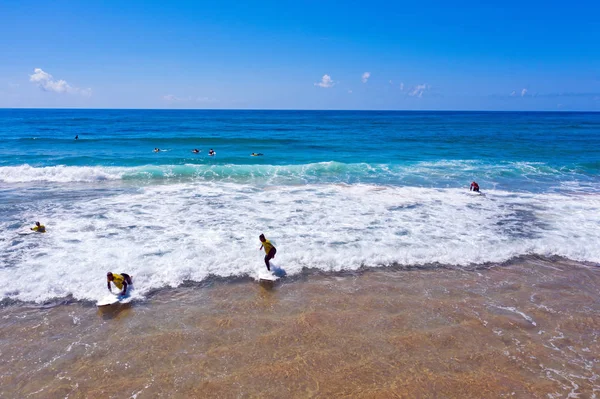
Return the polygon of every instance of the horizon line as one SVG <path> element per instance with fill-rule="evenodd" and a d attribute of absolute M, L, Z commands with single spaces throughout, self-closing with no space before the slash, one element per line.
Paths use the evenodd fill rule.
<path fill-rule="evenodd" d="M 315 112 L 478 112 L 501 113 L 596 113 L 600 113 L 600 110 L 596 111 L 592 110 L 487 110 L 483 109 L 479 110 L 475 109 L 469 110 L 436 109 L 420 110 L 398 109 L 318 109 L 284 108 L 107 108 L 59 107 L 0 107 L 0 110 L 86 110 L 141 111 L 276 111 Z"/>

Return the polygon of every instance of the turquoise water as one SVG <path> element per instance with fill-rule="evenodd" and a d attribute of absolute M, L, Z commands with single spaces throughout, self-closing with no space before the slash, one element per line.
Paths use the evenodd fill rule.
<path fill-rule="evenodd" d="M 119 178 L 132 179 L 136 178 L 252 179 L 278 177 L 278 182 L 363 182 L 430 187 L 462 186 L 475 178 L 483 186 L 519 190 L 541 191 L 555 189 L 560 182 L 596 185 L 600 171 L 600 113 L 393 112 L 271 111 L 69 110 L 0 110 L 0 167 L 29 165 L 36 168 L 61 165 L 69 167 L 123 167 L 132 169 L 118 172 Z M 0 181 L 16 181 L 15 170 L 0 170 Z M 33 180 L 44 180 L 40 173 L 31 172 Z M 210 147 L 218 153 L 214 158 L 207 155 Z M 19 180 L 28 181 L 28 173 L 23 171 Z M 250 157 L 251 152 L 264 153 L 262 157 Z M 200 155 L 191 153 L 194 148 L 201 149 Z M 108 178 L 113 175 L 111 169 L 105 169 Z M 155 146 L 165 151 L 153 153 Z M 75 181 L 83 178 L 78 172 Z"/>
<path fill-rule="evenodd" d="M 257 235 L 264 233 L 277 247 L 276 265 L 285 269 L 289 276 L 313 269 L 327 271 L 354 270 L 364 267 L 468 267 L 498 264 L 522 256 L 558 256 L 599 265 L 600 259 L 600 113 L 378 112 L 92 110 L 0 110 L 0 280 L 13 282 L 0 288 L 0 298 L 38 302 L 67 297 L 91 301 L 105 296 L 105 273 L 110 270 L 135 275 L 136 298 L 153 290 L 214 277 L 257 276 L 264 266 Z M 47 234 L 28 234 L 35 220 L 47 225 Z M 471 181 L 478 181 L 484 195 L 473 195 L 467 190 Z M 207 156 L 212 147 L 217 155 Z"/>

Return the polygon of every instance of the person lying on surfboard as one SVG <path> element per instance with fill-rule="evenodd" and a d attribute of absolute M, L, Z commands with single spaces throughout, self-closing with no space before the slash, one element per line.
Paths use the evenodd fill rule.
<path fill-rule="evenodd" d="M 128 274 L 124 273 L 120 274 L 109 272 L 107 274 L 107 287 L 112 294 L 111 281 L 118 289 L 122 290 L 118 295 L 122 296 L 126 295 L 127 287 L 132 284 L 132 278 Z"/>
<path fill-rule="evenodd" d="M 46 231 L 45 226 L 40 224 L 39 220 L 38 222 L 35 223 L 35 227 L 30 228 L 30 230 L 41 233 L 45 233 Z"/>
<path fill-rule="evenodd" d="M 264 248 L 266 254 L 264 260 L 267 268 L 270 272 L 270 265 L 269 261 L 274 258 L 276 253 L 276 249 L 270 241 L 265 238 L 264 234 L 260 234 L 259 238 L 262 243 L 261 248 L 260 246 L 259 250 Z"/>
<path fill-rule="evenodd" d="M 479 192 L 479 185 L 474 181 L 473 181 L 470 186 L 470 191 Z"/>

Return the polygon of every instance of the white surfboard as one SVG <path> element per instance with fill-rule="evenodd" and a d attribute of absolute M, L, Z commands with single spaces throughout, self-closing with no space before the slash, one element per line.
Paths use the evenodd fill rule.
<path fill-rule="evenodd" d="M 108 306 L 113 305 L 117 303 L 123 304 L 128 303 L 132 300 L 131 294 L 128 288 L 128 293 L 124 296 L 120 296 L 116 294 L 111 293 L 106 296 L 103 298 L 97 301 L 97 306 L 100 307 Z"/>
<path fill-rule="evenodd" d="M 272 272 L 262 269 L 264 270 L 259 271 L 258 276 L 259 283 L 261 281 L 265 281 L 272 282 L 277 280 L 279 278 L 272 274 Z"/>
<path fill-rule="evenodd" d="M 29 235 L 42 234 L 46 233 L 46 231 L 40 232 L 31 230 L 31 228 L 27 227 L 20 229 L 17 233 L 17 234 L 22 236 L 25 235 Z"/>
<path fill-rule="evenodd" d="M 97 301 L 97 306 L 99 307 L 112 305 L 120 301 L 118 295 L 114 294 L 110 294 Z"/>

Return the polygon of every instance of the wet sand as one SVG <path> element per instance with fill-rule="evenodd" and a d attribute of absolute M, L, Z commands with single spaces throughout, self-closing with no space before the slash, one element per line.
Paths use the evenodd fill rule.
<path fill-rule="evenodd" d="M 270 287 L 249 281 L 210 283 L 160 291 L 148 297 L 146 301 L 99 310 L 92 304 L 73 303 L 44 308 L 21 304 L 0 307 L 0 398 L 154 398 L 158 397 L 281 398 L 332 397 L 373 398 L 490 398 L 501 397 L 534 398 L 600 398 L 600 267 L 561 260 L 527 258 L 492 268 L 467 271 L 450 269 L 410 270 L 377 269 L 353 274 L 308 273 L 303 277 L 285 278 Z"/>

